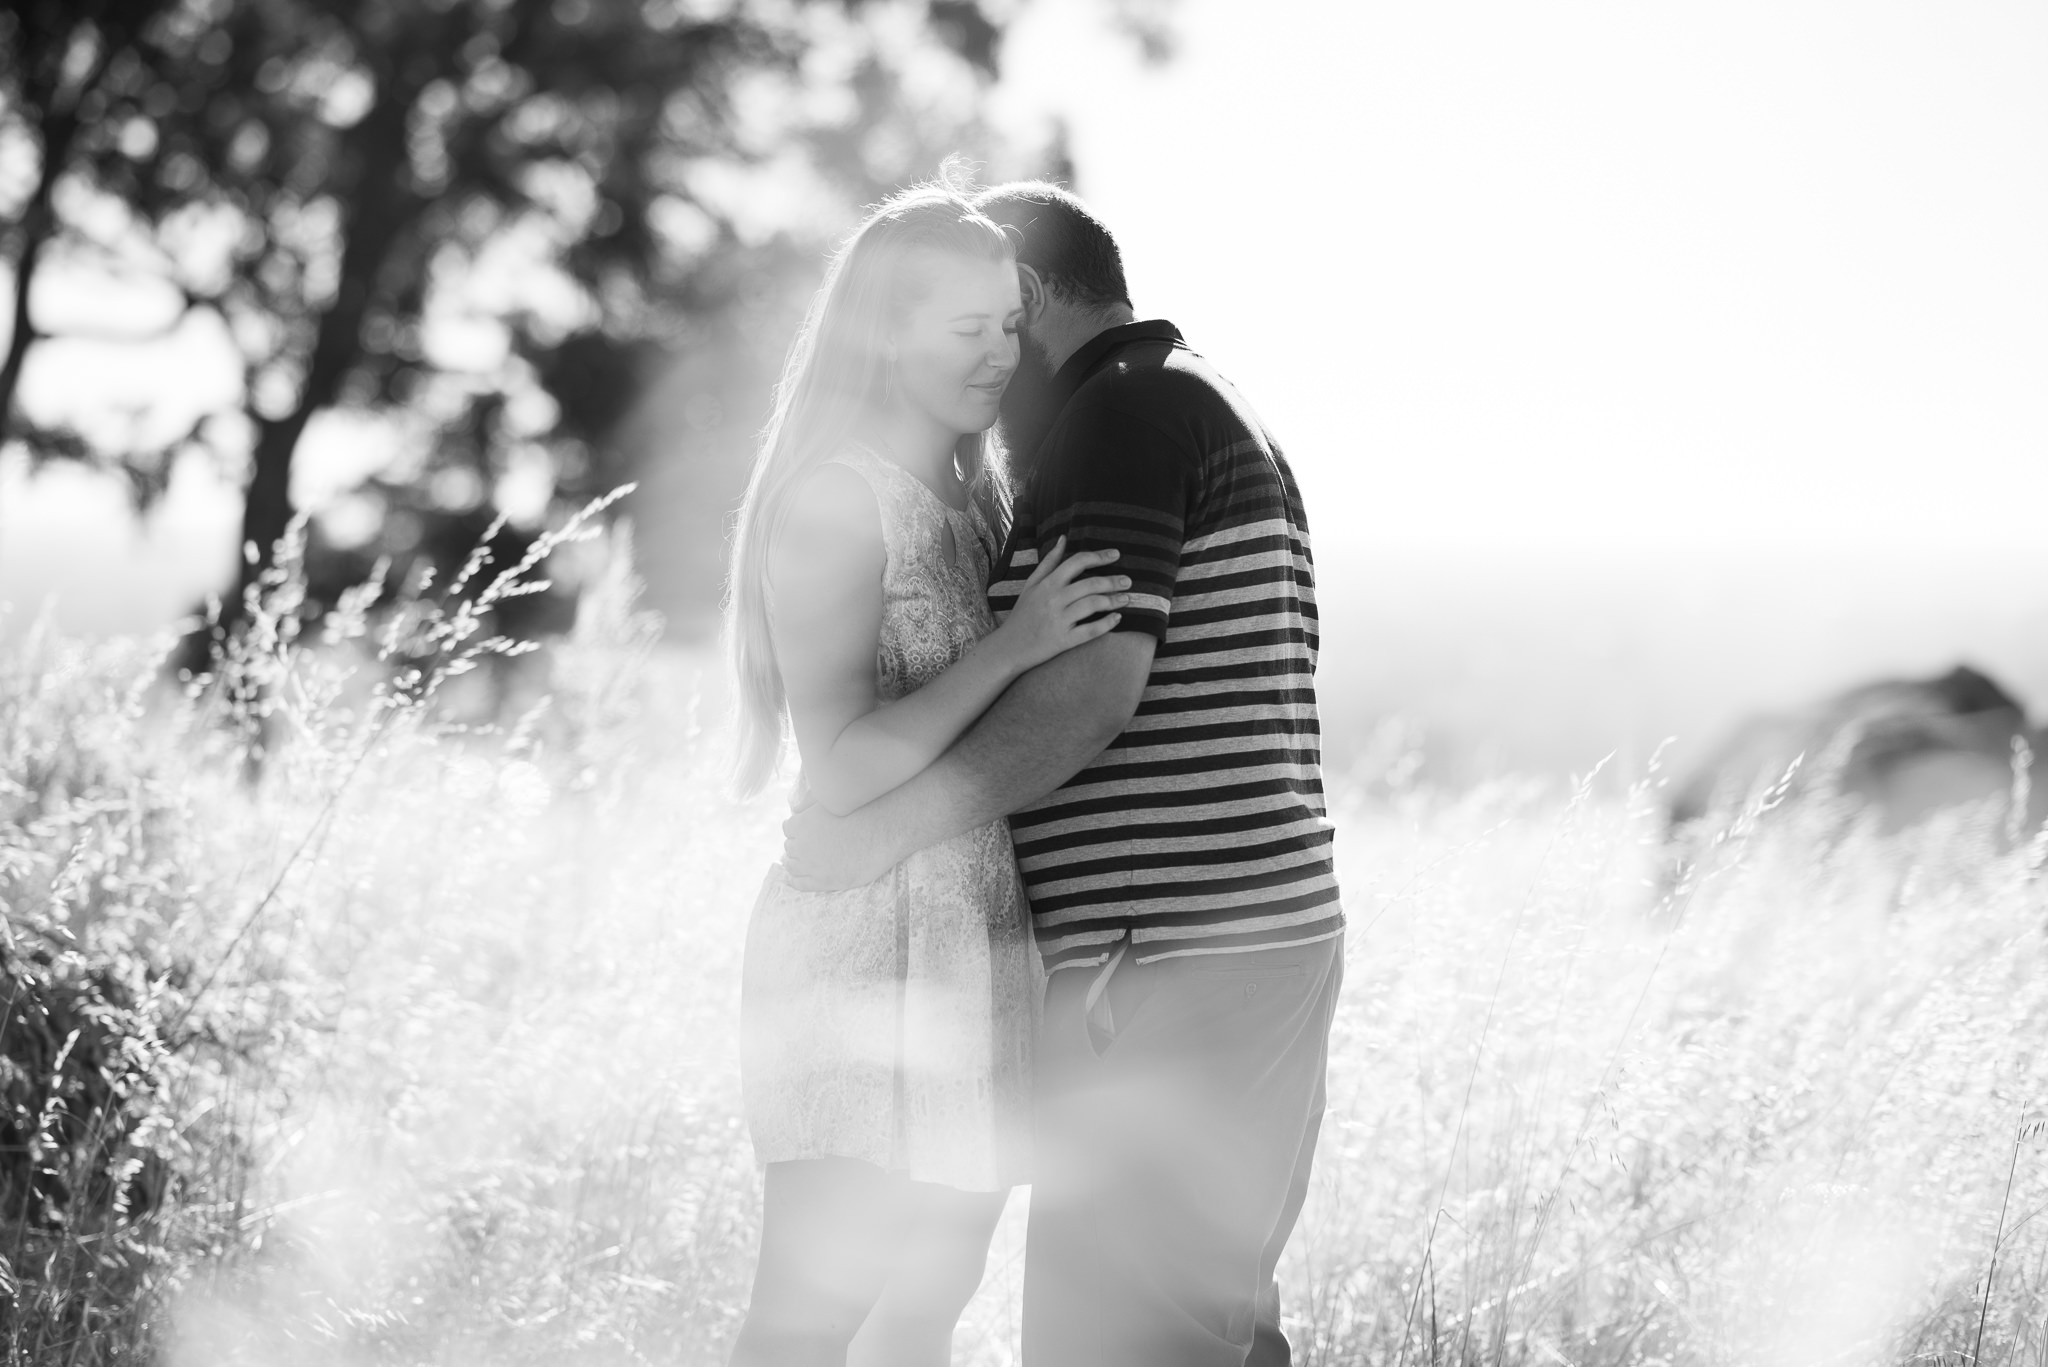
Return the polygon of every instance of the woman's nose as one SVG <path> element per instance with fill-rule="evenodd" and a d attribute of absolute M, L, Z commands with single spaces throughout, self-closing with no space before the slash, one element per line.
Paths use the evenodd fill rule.
<path fill-rule="evenodd" d="M 1005 331 L 998 333 L 996 344 L 990 351 L 988 359 L 991 366 L 997 370 L 1007 372 L 1015 368 L 1020 358 L 1020 347 L 1018 335 Z"/>

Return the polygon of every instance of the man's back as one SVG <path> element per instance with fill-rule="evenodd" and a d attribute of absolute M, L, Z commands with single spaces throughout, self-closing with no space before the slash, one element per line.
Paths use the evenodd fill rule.
<path fill-rule="evenodd" d="M 990 591 L 997 612 L 1007 610 L 1042 553 L 1063 534 L 1074 551 L 1114 545 L 1134 586 L 1120 629 L 1146 631 L 1158 641 L 1143 698 L 1126 732 L 1066 784 L 1011 819 L 1047 968 L 1100 964 L 1127 933 L 1138 960 L 1291 946 L 1333 937 L 1343 930 L 1320 774 L 1319 731 L 1313 685 L 1318 639 L 1312 556 L 1301 498 L 1285 460 L 1237 393 L 1165 323 L 1113 328 L 1077 353 L 1058 377 L 1069 396 L 1044 441 L 1020 501 L 1007 564 Z"/>

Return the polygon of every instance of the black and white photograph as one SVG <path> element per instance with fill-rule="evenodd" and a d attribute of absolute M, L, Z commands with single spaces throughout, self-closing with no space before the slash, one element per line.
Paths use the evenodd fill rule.
<path fill-rule="evenodd" d="M 0 0 L 0 1367 L 2025 1367 L 2048 1363 L 2048 70 L 2048 5 L 1990 0 Z"/>

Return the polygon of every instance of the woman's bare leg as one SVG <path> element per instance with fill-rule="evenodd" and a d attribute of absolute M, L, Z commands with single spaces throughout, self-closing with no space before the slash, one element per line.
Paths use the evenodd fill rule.
<path fill-rule="evenodd" d="M 927 1183 L 906 1183 L 903 1199 L 904 1221 L 887 1280 L 847 1358 L 848 1367 L 948 1367 L 953 1331 L 984 1275 L 989 1246 L 1009 1193 L 967 1192 Z"/>
<path fill-rule="evenodd" d="M 880 1295 L 907 1226 L 904 1195 L 910 1184 L 867 1163 L 831 1158 L 769 1163 L 765 1176 L 762 1244 L 748 1312 L 730 1358 L 731 1367 L 846 1367 L 848 1346 Z"/>

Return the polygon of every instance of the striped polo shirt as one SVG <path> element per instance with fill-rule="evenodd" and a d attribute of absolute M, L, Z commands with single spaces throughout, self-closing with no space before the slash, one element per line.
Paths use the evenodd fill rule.
<path fill-rule="evenodd" d="M 1094 339 L 1061 368 L 1049 400 L 1058 408 L 1018 494 L 1015 523 L 989 598 L 999 618 L 1009 610 L 1040 557 L 1064 534 L 1074 551 L 1115 546 L 1134 595 L 1117 629 L 1149 633 L 1159 642 L 1143 696 L 1124 734 L 1066 784 L 1009 819 L 1047 969 L 1101 964 L 1126 933 L 1140 963 L 1175 956 L 1274 948 L 1329 938 L 1344 928 L 1320 771 L 1320 736 L 1313 681 L 1319 642 L 1312 559 L 1302 501 L 1287 462 L 1243 399 L 1163 321 L 1115 327 Z"/>

